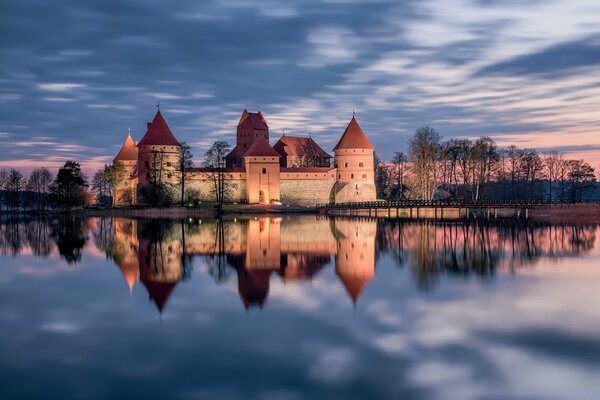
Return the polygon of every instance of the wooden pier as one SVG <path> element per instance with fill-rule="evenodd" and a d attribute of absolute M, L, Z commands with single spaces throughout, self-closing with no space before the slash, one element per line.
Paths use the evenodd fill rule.
<path fill-rule="evenodd" d="M 487 219 L 499 219 L 503 218 L 520 219 L 528 219 L 535 211 L 546 210 L 556 207 L 563 208 L 570 205 L 585 204 L 598 207 L 599 203 L 572 203 L 560 201 L 537 200 L 533 201 L 488 201 L 476 202 L 403 200 L 405 201 L 384 201 L 326 204 L 317 205 L 318 212 L 331 216 L 350 216 L 395 219 L 419 219 L 442 220 Z"/>

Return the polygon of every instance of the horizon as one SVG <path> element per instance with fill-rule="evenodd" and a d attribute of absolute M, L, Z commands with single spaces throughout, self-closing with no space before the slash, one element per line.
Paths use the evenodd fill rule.
<path fill-rule="evenodd" d="M 201 4 L 187 0 L 165 9 L 161 3 L 151 2 L 87 4 L 65 3 L 60 7 L 45 4 L 31 9 L 11 0 L 1 6 L 0 20 L 5 31 L 0 49 L 4 61 L 0 105 L 0 143 L 5 150 L 0 156 L 0 168 L 16 167 L 27 172 L 40 165 L 55 170 L 69 158 L 80 162 L 87 174 L 112 161 L 130 130 L 135 141 L 141 139 L 158 103 L 177 139 L 190 143 L 197 164 L 210 143 L 223 139 L 234 145 L 235 128 L 242 109 L 261 110 L 269 123 L 271 140 L 283 135 L 310 136 L 329 153 L 354 112 L 381 160 L 390 160 L 394 151 L 406 151 L 409 137 L 421 126 L 432 126 L 446 139 L 491 136 L 502 148 L 512 144 L 542 151 L 555 150 L 564 152 L 568 158 L 584 159 L 597 169 L 600 163 L 597 109 L 600 97 L 600 80 L 594 72 L 600 61 L 600 27 L 593 23 L 600 17 L 600 5 L 588 0 L 569 5 L 554 1 L 502 4 L 492 1 L 375 1 L 367 4 L 351 1 L 314 1 L 313 7 L 301 7 L 306 2 L 272 1 L 253 4 L 215 0 Z"/>

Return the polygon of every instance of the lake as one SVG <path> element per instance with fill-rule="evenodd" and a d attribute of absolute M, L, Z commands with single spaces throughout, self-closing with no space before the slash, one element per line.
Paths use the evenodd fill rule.
<path fill-rule="evenodd" d="M 206 399 L 544 399 L 597 399 L 600 392 L 600 250 L 598 225 L 551 224 L 531 221 L 405 222 L 364 219 L 329 219 L 316 216 L 231 218 L 221 222 L 209 219 L 161 220 L 59 217 L 3 217 L 0 224 L 0 391 L 3 399 L 30 398 L 95 399 L 118 398 Z"/>

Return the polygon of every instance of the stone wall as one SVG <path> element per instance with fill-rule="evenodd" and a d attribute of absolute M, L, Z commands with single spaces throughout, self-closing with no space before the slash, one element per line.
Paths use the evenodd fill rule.
<path fill-rule="evenodd" d="M 329 176 L 324 179 L 281 179 L 281 203 L 286 204 L 313 206 L 320 203 L 329 203 L 332 190 L 335 180 L 335 176 Z"/>
<path fill-rule="evenodd" d="M 376 189 L 374 183 L 344 183 L 337 181 L 334 188 L 335 203 L 357 202 L 372 201 L 376 199 Z"/>
<path fill-rule="evenodd" d="M 194 190 L 198 191 L 201 201 L 216 201 L 214 187 L 214 179 L 205 173 L 200 174 L 194 174 L 190 180 L 186 184 L 186 190 Z M 234 178 L 226 177 L 226 183 L 230 197 L 226 200 L 233 202 L 246 202 L 246 187 L 245 174 L 238 174 L 236 173 Z"/>

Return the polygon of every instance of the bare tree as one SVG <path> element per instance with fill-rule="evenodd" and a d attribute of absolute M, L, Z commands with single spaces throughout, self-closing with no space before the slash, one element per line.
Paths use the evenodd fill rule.
<path fill-rule="evenodd" d="M 46 209 L 50 186 L 54 178 L 53 176 L 47 168 L 34 168 L 31 173 L 28 180 L 27 189 L 32 192 L 35 197 L 35 206 L 38 211 Z"/>
<path fill-rule="evenodd" d="M 441 138 L 439 134 L 435 129 L 428 127 L 422 127 L 417 130 L 409 142 L 409 158 L 411 162 L 414 182 L 413 181 L 412 190 L 417 198 L 423 200 L 433 200 L 437 187 L 438 172 L 436 167 L 436 163 L 440 155 L 441 143 Z"/>
<path fill-rule="evenodd" d="M 0 212 L 2 209 L 2 207 L 5 202 L 7 198 L 6 193 L 6 185 L 8 181 L 8 173 L 4 170 L 0 170 Z"/>
<path fill-rule="evenodd" d="M 560 166 L 562 161 L 563 155 L 553 150 L 548 152 L 543 153 L 543 161 L 549 185 L 548 190 L 550 200 L 554 199 L 553 198 L 553 183 L 557 180 L 559 176 Z"/>
<path fill-rule="evenodd" d="M 219 212 L 222 208 L 223 203 L 227 200 L 230 195 L 231 188 L 226 179 L 225 172 L 225 157 L 231 150 L 230 145 L 225 141 L 220 140 L 213 143 L 210 148 L 206 151 L 204 156 L 203 167 L 207 169 L 206 173 L 212 183 L 213 192 L 216 200 Z"/>
<path fill-rule="evenodd" d="M 25 183 L 23 175 L 21 172 L 13 168 L 9 171 L 8 175 L 8 179 L 6 184 L 6 188 L 8 199 L 7 203 L 10 210 L 14 212 L 18 212 L 20 207 L 23 205 L 23 196 L 22 192 L 25 187 Z"/>
<path fill-rule="evenodd" d="M 185 198 L 185 191 L 186 183 L 190 177 L 189 171 L 193 166 L 193 156 L 191 152 L 191 147 L 186 142 L 182 142 L 180 148 L 179 160 L 178 169 L 179 176 L 178 178 L 180 186 L 181 195 L 180 196 L 180 205 L 183 206 Z"/>
<path fill-rule="evenodd" d="M 396 181 L 398 187 L 397 194 L 398 199 L 403 200 L 405 196 L 405 187 L 407 171 L 407 163 L 408 159 L 403 152 L 394 152 L 393 164 L 395 165 Z"/>

